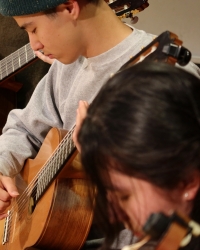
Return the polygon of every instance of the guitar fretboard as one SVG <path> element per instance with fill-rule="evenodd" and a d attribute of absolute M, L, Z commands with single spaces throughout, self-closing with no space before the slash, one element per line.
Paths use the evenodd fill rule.
<path fill-rule="evenodd" d="M 31 61 L 36 57 L 32 49 L 31 48 L 30 43 L 27 44 L 11 54 L 0 61 L 0 81 L 7 77 Z"/>
<path fill-rule="evenodd" d="M 36 187 L 36 189 L 32 189 L 36 192 L 35 193 L 33 192 L 32 196 L 34 199 L 36 205 L 37 203 L 44 193 L 49 186 L 56 177 L 57 175 L 64 166 L 68 159 L 69 159 L 75 148 L 75 145 L 72 139 L 72 134 L 74 130 L 75 126 L 67 133 L 67 134 L 63 139 L 53 154 L 46 163 L 38 174 L 37 177 L 36 181 L 34 184 Z"/>

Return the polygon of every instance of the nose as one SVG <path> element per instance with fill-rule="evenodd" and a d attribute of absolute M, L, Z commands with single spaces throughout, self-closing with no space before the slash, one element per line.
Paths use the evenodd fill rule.
<path fill-rule="evenodd" d="M 35 35 L 29 34 L 29 39 L 31 47 L 34 51 L 42 50 L 44 48 L 43 44 L 34 36 Z"/>

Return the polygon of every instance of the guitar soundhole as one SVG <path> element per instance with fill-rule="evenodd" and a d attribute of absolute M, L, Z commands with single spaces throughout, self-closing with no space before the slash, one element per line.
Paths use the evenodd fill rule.
<path fill-rule="evenodd" d="M 34 212 L 36 206 L 34 198 L 31 196 L 29 202 L 28 211 L 30 215 Z"/>
<path fill-rule="evenodd" d="M 28 211 L 30 215 L 34 212 L 36 205 L 36 201 L 37 189 L 37 185 L 36 183 L 33 187 L 33 189 L 29 199 L 28 210 Z"/>

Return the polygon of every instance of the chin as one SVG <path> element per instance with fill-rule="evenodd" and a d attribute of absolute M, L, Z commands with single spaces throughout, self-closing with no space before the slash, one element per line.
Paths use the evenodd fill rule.
<path fill-rule="evenodd" d="M 61 58 L 57 58 L 57 60 L 64 64 L 71 64 L 75 62 L 79 57 L 78 55 L 77 57 L 73 57 L 69 58 L 70 57 Z"/>
<path fill-rule="evenodd" d="M 59 61 L 63 64 L 65 64 L 65 65 L 73 63 L 75 61 L 71 61 L 63 59 L 56 59 Z"/>

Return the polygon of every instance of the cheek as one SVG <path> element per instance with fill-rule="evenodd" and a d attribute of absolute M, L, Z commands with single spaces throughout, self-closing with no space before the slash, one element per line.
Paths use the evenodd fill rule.
<path fill-rule="evenodd" d="M 62 29 L 62 27 L 57 27 L 54 22 L 50 22 L 44 26 L 43 27 L 41 35 L 43 40 L 47 44 L 51 43 L 52 44 L 60 44 L 61 47 L 62 45 L 63 37 L 65 33 L 64 32 Z"/>
<path fill-rule="evenodd" d="M 131 226 L 131 228 L 133 231 L 140 232 L 145 224 L 151 213 L 158 211 L 160 211 L 159 207 L 156 206 L 157 202 L 155 201 L 152 202 L 150 201 L 148 196 L 141 195 L 139 196 L 135 196 L 129 199 L 126 203 L 127 204 L 121 204 L 121 206 L 128 217 L 129 219 L 129 223 Z"/>
<path fill-rule="evenodd" d="M 153 196 L 151 200 L 150 201 L 148 196 L 144 197 L 140 196 L 139 198 L 134 201 L 133 200 L 128 204 L 126 208 L 126 212 L 130 220 L 133 227 L 133 228 L 140 229 L 144 226 L 147 220 L 152 213 L 158 213 L 162 212 L 167 215 L 173 210 L 175 210 L 175 206 L 170 202 L 166 200 L 161 197 L 156 197 L 156 194 L 154 199 Z"/>
<path fill-rule="evenodd" d="M 128 218 L 128 225 L 129 223 L 132 230 L 140 231 L 146 220 L 148 216 L 148 211 L 146 206 L 144 206 L 143 201 L 134 197 L 135 198 L 131 198 L 126 202 L 122 204 L 121 202 L 120 204 L 121 208 L 124 211 Z M 127 227 L 127 223 L 125 223 L 126 228 Z"/>

